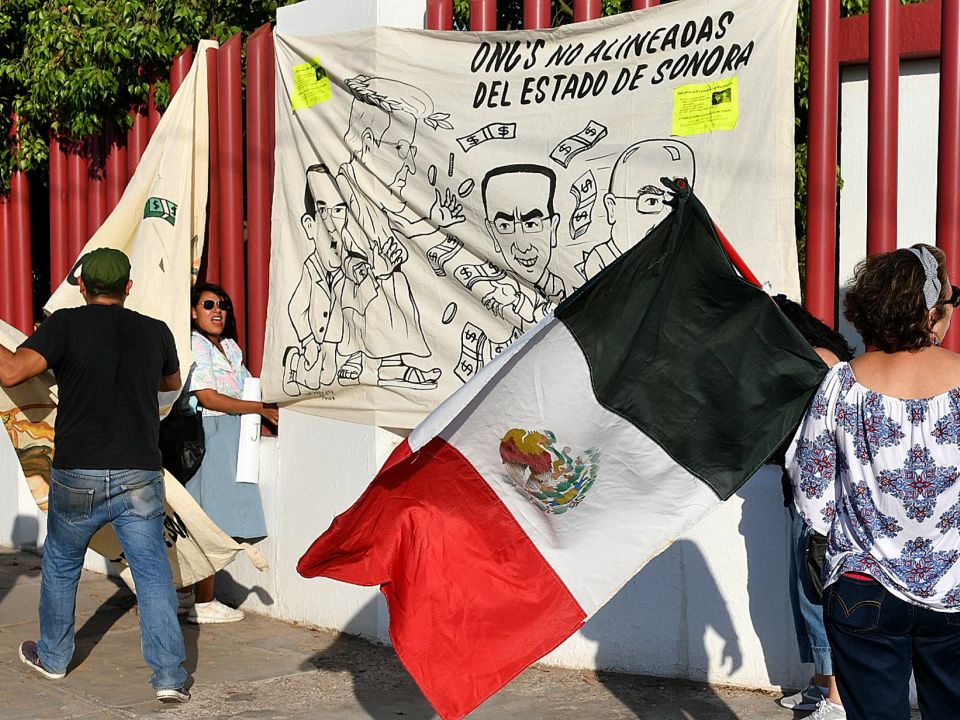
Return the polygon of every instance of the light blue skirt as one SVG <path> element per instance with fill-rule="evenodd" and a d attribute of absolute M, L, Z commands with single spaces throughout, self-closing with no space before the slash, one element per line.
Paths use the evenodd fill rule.
<path fill-rule="evenodd" d="M 195 476 L 185 486 L 212 521 L 231 537 L 249 539 L 265 537 L 267 533 L 258 484 L 236 483 L 237 462 L 240 428 L 240 415 L 219 415 L 202 417 L 205 440 L 205 454 L 200 468 Z"/>

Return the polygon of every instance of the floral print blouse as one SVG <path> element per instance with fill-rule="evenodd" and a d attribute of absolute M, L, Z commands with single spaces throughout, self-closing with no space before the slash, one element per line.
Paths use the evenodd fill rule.
<path fill-rule="evenodd" d="M 870 575 L 894 595 L 910 603 L 941 611 L 960 611 L 960 461 L 960 387 L 927 399 L 907 400 L 883 395 L 858 384 L 849 363 L 839 363 L 827 374 L 813 400 L 787 454 L 787 468 L 793 482 L 795 502 L 800 513 L 816 531 L 828 537 L 824 584 L 830 584 L 846 571 Z"/>
<path fill-rule="evenodd" d="M 220 342 L 225 352 L 221 353 L 206 337 L 194 330 L 191 335 L 191 341 L 194 363 L 189 380 L 189 391 L 193 393 L 199 390 L 212 389 L 223 395 L 238 399 L 242 398 L 244 380 L 252 375 L 243 365 L 242 351 L 235 341 L 226 338 Z M 201 407 L 203 416 L 217 416 L 225 414 Z"/>

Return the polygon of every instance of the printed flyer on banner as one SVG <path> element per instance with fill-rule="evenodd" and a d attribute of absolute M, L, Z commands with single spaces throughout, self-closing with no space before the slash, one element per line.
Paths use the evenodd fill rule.
<path fill-rule="evenodd" d="M 711 209 L 718 225 L 755 274 L 774 290 L 796 297 L 799 291 L 794 228 L 793 70 L 796 3 L 791 0 L 705 0 L 677 3 L 545 31 L 462 33 L 375 28 L 324 37 L 276 35 L 277 137 L 269 302 L 263 373 L 263 398 L 331 418 L 402 428 L 412 426 L 554 308 L 644 237 L 673 211 L 673 194 L 660 178 L 684 178 Z"/>

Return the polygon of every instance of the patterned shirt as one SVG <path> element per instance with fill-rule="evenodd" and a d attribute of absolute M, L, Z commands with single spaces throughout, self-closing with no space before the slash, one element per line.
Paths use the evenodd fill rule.
<path fill-rule="evenodd" d="M 252 376 L 242 363 L 242 351 L 234 340 L 222 339 L 223 354 L 205 337 L 194 330 L 191 335 L 191 341 L 194 363 L 188 383 L 190 393 L 205 389 L 212 389 L 223 395 L 238 399 L 242 398 L 242 392 L 245 379 Z M 202 414 L 206 416 L 215 416 L 225 414 L 202 407 Z"/>
<path fill-rule="evenodd" d="M 960 455 L 960 387 L 927 399 L 909 400 L 886 396 L 859 385 L 849 364 L 841 362 L 831 369 L 815 395 L 787 455 L 787 467 L 793 481 L 794 499 L 800 513 L 816 531 L 828 537 L 823 585 L 832 583 L 845 571 L 870 575 L 894 595 L 916 605 L 942 611 L 960 611 Z"/>

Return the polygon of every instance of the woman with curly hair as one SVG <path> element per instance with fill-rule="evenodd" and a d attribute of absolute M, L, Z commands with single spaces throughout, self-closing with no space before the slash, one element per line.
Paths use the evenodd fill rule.
<path fill-rule="evenodd" d="M 932 718 L 954 717 L 960 702 L 960 676 L 955 672 L 960 650 L 960 356 L 939 346 L 960 300 L 960 289 L 950 285 L 943 253 L 933 246 L 919 245 L 869 257 L 857 266 L 853 284 L 845 299 L 845 312 L 870 350 L 851 362 L 839 362 L 827 373 L 786 456 L 798 512 L 815 531 L 828 536 L 823 576 L 823 612 L 841 698 L 849 719 L 909 719 L 909 679 L 914 672 L 922 716 Z"/>

